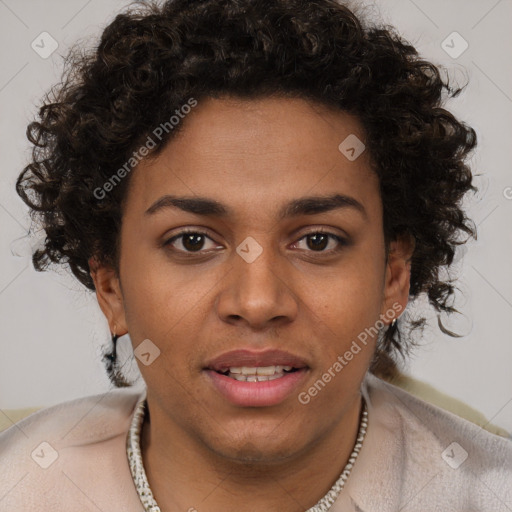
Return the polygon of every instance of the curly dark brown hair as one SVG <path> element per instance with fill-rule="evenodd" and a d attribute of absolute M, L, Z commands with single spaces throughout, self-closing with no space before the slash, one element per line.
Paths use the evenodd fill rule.
<path fill-rule="evenodd" d="M 445 98 L 458 95 L 462 88 L 453 89 L 441 74 L 442 68 L 421 58 L 414 47 L 402 39 L 392 27 L 372 24 L 335 0 L 170 0 L 164 3 L 135 3 L 106 27 L 96 48 L 85 52 L 74 49 L 68 55 L 62 81 L 46 95 L 37 120 L 28 126 L 27 137 L 34 146 L 32 160 L 20 174 L 15 188 L 46 232 L 45 246 L 32 255 L 36 270 L 45 270 L 50 263 L 65 263 L 82 284 L 94 291 L 88 262 L 91 256 L 118 269 L 122 209 L 129 175 L 100 199 L 97 193 L 160 123 L 167 121 L 173 113 L 192 98 L 232 96 L 248 99 L 274 95 L 304 98 L 358 116 L 365 131 L 367 148 L 380 182 L 386 243 L 404 233 L 415 239 L 415 249 L 412 257 L 410 299 L 425 294 L 437 313 L 456 311 L 451 302 L 455 290 L 452 279 L 442 277 L 453 261 L 455 247 L 476 236 L 476 228 L 460 206 L 467 191 L 476 191 L 466 157 L 476 145 L 476 132 L 443 108 Z M 403 338 L 397 324 L 387 327 L 382 336 L 371 368 L 375 374 L 392 375 L 396 353 L 404 354 L 413 341 Z M 173 130 L 164 131 L 148 158 L 157 154 L 180 128 L 182 123 Z M 407 322 L 411 332 L 425 323 L 424 317 Z M 123 385 L 111 364 L 108 372 L 116 385 Z"/>

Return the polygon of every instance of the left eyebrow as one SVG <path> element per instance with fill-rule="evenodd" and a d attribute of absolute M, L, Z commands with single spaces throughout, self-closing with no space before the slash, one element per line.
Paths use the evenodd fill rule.
<path fill-rule="evenodd" d="M 339 209 L 352 209 L 360 213 L 366 219 L 368 218 L 366 210 L 362 204 L 357 200 L 350 196 L 339 194 L 328 196 L 317 196 L 305 197 L 293 200 L 289 203 L 280 211 L 279 216 L 280 220 L 290 217 L 304 215 L 313 215 Z"/>
<path fill-rule="evenodd" d="M 312 196 L 295 199 L 284 205 L 278 215 L 279 220 L 302 215 L 313 215 L 339 209 L 352 209 L 358 212 L 367 220 L 367 213 L 363 205 L 353 197 L 340 194 L 335 194 L 330 196 Z M 157 200 L 145 211 L 145 215 L 151 215 L 163 209 L 170 208 L 177 208 L 183 211 L 199 215 L 226 217 L 232 213 L 230 208 L 215 200 L 203 197 L 180 197 L 169 195 L 165 195 Z"/>

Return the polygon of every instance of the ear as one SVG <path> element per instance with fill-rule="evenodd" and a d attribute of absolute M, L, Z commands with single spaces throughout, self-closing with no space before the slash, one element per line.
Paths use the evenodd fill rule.
<path fill-rule="evenodd" d="M 128 332 L 125 315 L 123 299 L 119 278 L 115 270 L 110 266 L 101 264 L 93 257 L 89 259 L 90 273 L 95 286 L 97 299 L 101 309 L 108 321 L 111 332 L 121 336 Z"/>
<path fill-rule="evenodd" d="M 381 314 L 388 318 L 390 323 L 393 319 L 384 313 L 394 311 L 394 318 L 398 318 L 406 308 L 408 301 L 410 286 L 411 259 L 415 246 L 414 238 L 410 234 L 405 234 L 390 242 L 388 253 Z"/>

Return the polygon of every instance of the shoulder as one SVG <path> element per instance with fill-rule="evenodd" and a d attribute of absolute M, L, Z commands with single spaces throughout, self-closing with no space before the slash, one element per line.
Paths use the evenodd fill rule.
<path fill-rule="evenodd" d="M 379 410 L 379 420 L 383 422 L 400 423 L 405 427 L 404 433 L 413 436 L 415 432 L 419 435 L 425 435 L 440 442 L 457 439 L 464 441 L 468 448 L 483 451 L 499 447 L 510 453 L 512 446 L 511 440 L 503 436 L 494 434 L 486 430 L 483 425 L 479 425 L 432 403 L 424 400 L 403 389 L 370 374 L 366 380 L 366 392 L 370 400 L 370 405 L 375 411 Z M 479 412 L 477 418 L 485 418 Z"/>
<path fill-rule="evenodd" d="M 374 435 L 382 445 L 389 442 L 388 455 L 394 459 L 396 465 L 394 471 L 401 472 L 401 492 L 411 500 L 418 499 L 423 503 L 456 507 L 455 510 L 506 510 L 502 504 L 512 504 L 512 441 L 484 430 L 483 428 L 442 409 L 370 374 L 365 381 L 363 391 L 368 401 L 369 421 L 374 423 Z"/>
<path fill-rule="evenodd" d="M 105 506 L 114 499 L 102 497 L 102 493 L 117 489 L 122 503 L 127 497 L 126 510 L 137 510 L 129 507 L 135 492 L 130 475 L 125 453 L 126 437 L 136 405 L 145 395 L 145 389 L 122 388 L 94 396 L 85 397 L 40 410 L 12 426 L 0 434 L 0 506 L 0 512 L 11 510 L 94 510 L 93 502 L 100 500 Z"/>
<path fill-rule="evenodd" d="M 436 388 L 425 382 L 403 373 L 398 372 L 390 379 L 384 379 L 388 382 L 431 404 L 436 405 L 442 409 L 452 412 L 457 416 L 466 419 L 490 432 L 506 438 L 512 437 L 509 432 L 497 425 L 492 424 L 483 414 L 466 403 L 442 392 Z"/>

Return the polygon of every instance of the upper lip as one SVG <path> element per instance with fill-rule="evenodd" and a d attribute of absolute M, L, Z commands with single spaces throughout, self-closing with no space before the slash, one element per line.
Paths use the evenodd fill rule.
<path fill-rule="evenodd" d="M 217 371 L 227 368 L 234 367 L 261 367 L 278 365 L 285 366 L 290 366 L 296 368 L 303 368 L 308 366 L 306 362 L 301 358 L 286 351 L 273 349 L 258 352 L 246 349 L 238 349 L 221 354 L 207 363 L 206 368 Z"/>

